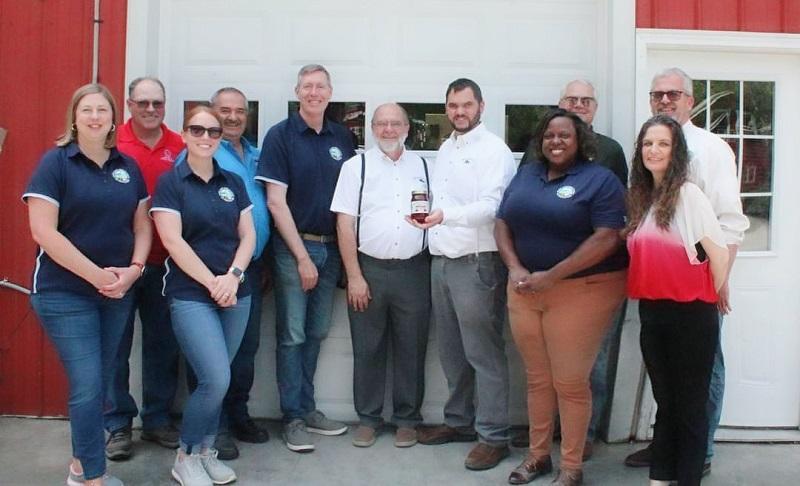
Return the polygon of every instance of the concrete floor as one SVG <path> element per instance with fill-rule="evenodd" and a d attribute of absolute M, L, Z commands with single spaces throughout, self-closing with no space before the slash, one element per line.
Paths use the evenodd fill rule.
<path fill-rule="evenodd" d="M 240 444 L 241 457 L 228 463 L 239 475 L 238 485 L 370 485 L 505 485 L 509 472 L 523 459 L 526 450 L 512 448 L 512 455 L 493 470 L 478 472 L 467 471 L 463 466 L 463 461 L 472 444 L 452 444 L 440 446 L 419 445 L 406 449 L 394 448 L 392 430 L 386 429 L 372 448 L 359 449 L 352 446 L 349 437 L 316 437 L 317 450 L 309 455 L 290 452 L 279 439 L 279 423 L 266 422 L 272 438 L 266 445 Z M 0 485 L 64 485 L 69 454 L 69 425 L 67 421 L 0 417 Z M 712 472 L 703 482 L 704 486 L 761 485 L 783 485 L 800 484 L 800 444 L 769 445 L 737 444 L 718 444 Z M 134 458 L 124 462 L 109 462 L 109 471 L 129 485 L 176 485 L 169 474 L 175 453 L 138 439 L 138 432 L 134 432 Z M 622 463 L 624 456 L 642 446 L 638 444 L 597 444 L 594 457 L 585 464 L 585 485 L 647 485 L 647 470 L 626 468 Z M 554 476 L 547 476 L 531 484 L 549 484 Z"/>

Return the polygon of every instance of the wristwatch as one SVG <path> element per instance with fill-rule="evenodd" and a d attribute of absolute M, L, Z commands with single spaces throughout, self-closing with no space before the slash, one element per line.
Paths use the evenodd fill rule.
<path fill-rule="evenodd" d="M 238 278 L 240 283 L 243 283 L 245 279 L 245 274 L 242 270 L 235 266 L 231 266 L 228 271 L 228 273 L 230 273 L 234 275 L 234 276 Z"/>

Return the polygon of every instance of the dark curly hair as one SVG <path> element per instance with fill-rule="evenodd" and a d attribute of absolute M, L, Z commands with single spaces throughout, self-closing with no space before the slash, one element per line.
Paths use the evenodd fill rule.
<path fill-rule="evenodd" d="M 556 108 L 548 112 L 542 119 L 538 125 L 534 135 L 532 144 L 535 158 L 543 163 L 547 162 L 542 151 L 542 145 L 545 131 L 546 131 L 550 122 L 555 118 L 564 117 L 572 120 L 576 132 L 578 149 L 576 155 L 576 161 L 589 161 L 595 158 L 597 150 L 597 142 L 594 134 L 586 123 L 579 117 L 573 113 L 560 108 Z"/>
<path fill-rule="evenodd" d="M 623 231 L 628 234 L 637 228 L 650 209 L 654 206 L 654 214 L 657 226 L 663 229 L 668 229 L 673 218 L 681 186 L 687 181 L 689 168 L 689 156 L 686 141 L 679 123 L 666 115 L 655 115 L 644 123 L 637 138 L 634 158 L 632 163 L 630 179 L 630 188 L 627 194 L 628 218 L 627 228 Z M 663 180 L 659 187 L 655 187 L 653 175 L 644 165 L 642 153 L 642 143 L 648 129 L 655 126 L 664 126 L 670 130 L 672 142 L 671 151 L 671 158 Z"/>

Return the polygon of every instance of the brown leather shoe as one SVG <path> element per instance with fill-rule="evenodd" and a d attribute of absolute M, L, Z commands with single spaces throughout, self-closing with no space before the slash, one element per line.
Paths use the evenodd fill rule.
<path fill-rule="evenodd" d="M 363 425 L 359 425 L 356 429 L 353 435 L 352 442 L 354 446 L 364 448 L 372 446 L 376 441 L 376 430 L 375 428 Z"/>
<path fill-rule="evenodd" d="M 420 427 L 417 429 L 418 443 L 429 445 L 438 445 L 453 442 L 471 442 L 477 440 L 477 433 L 473 432 L 469 433 L 465 433 L 445 425 L 440 425 L 436 426 Z"/>
<path fill-rule="evenodd" d="M 583 479 L 583 475 L 581 470 L 560 469 L 558 474 L 554 480 L 552 484 L 559 486 L 578 486 L 582 484 Z"/>
<path fill-rule="evenodd" d="M 395 439 L 394 443 L 395 447 L 401 448 L 405 448 L 413 446 L 417 444 L 418 440 L 418 434 L 416 429 L 407 427 L 398 427 L 396 431 Z"/>
<path fill-rule="evenodd" d="M 524 461 L 511 472 L 508 479 L 508 483 L 515 485 L 526 484 L 530 482 L 534 479 L 545 474 L 552 472 L 553 468 L 550 455 L 538 460 L 529 455 Z"/>
<path fill-rule="evenodd" d="M 493 468 L 499 464 L 503 459 L 509 456 L 510 452 L 507 446 L 496 447 L 483 443 L 479 443 L 470 451 L 465 461 L 465 467 L 470 470 L 485 470 Z"/>

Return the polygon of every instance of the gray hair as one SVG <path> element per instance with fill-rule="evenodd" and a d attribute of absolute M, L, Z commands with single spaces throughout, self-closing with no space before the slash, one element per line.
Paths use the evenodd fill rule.
<path fill-rule="evenodd" d="M 165 98 L 166 96 L 166 91 L 164 85 L 157 77 L 149 76 L 145 76 L 141 77 L 138 77 L 131 81 L 128 87 L 128 97 L 132 97 L 132 94 L 137 85 L 144 81 L 151 81 L 157 84 L 160 88 Z"/>
<path fill-rule="evenodd" d="M 240 90 L 234 87 L 229 86 L 221 88 L 214 92 L 210 99 L 209 103 L 211 107 L 214 107 L 216 103 L 219 96 L 224 93 L 231 93 L 240 95 L 244 99 L 245 111 L 249 111 L 249 107 L 246 95 Z"/>
<path fill-rule="evenodd" d="M 409 124 L 410 122 L 407 112 L 404 107 L 397 103 L 393 102 L 387 102 L 389 103 L 384 103 L 380 105 L 374 110 L 372 119 L 374 124 L 375 116 L 381 108 L 392 106 L 397 108 L 400 110 L 404 120 L 406 124 Z"/>
<path fill-rule="evenodd" d="M 316 72 L 322 72 L 325 74 L 329 87 L 332 87 L 330 74 L 327 69 L 323 66 L 319 64 L 307 64 L 300 68 L 297 77 L 297 83 L 294 89 L 299 89 L 302 77 Z"/>
<path fill-rule="evenodd" d="M 565 84 L 560 93 L 560 99 L 565 97 L 566 93 L 568 87 L 573 84 L 581 84 L 591 89 L 594 94 L 596 100 L 596 90 L 592 83 L 585 79 L 574 79 Z"/>
<path fill-rule="evenodd" d="M 686 95 L 693 96 L 693 80 L 686 72 L 679 68 L 675 67 L 671 67 L 661 71 L 654 76 L 651 83 L 651 91 L 657 79 L 659 79 L 670 76 L 676 76 L 681 78 L 683 83 L 683 90 Z"/>

